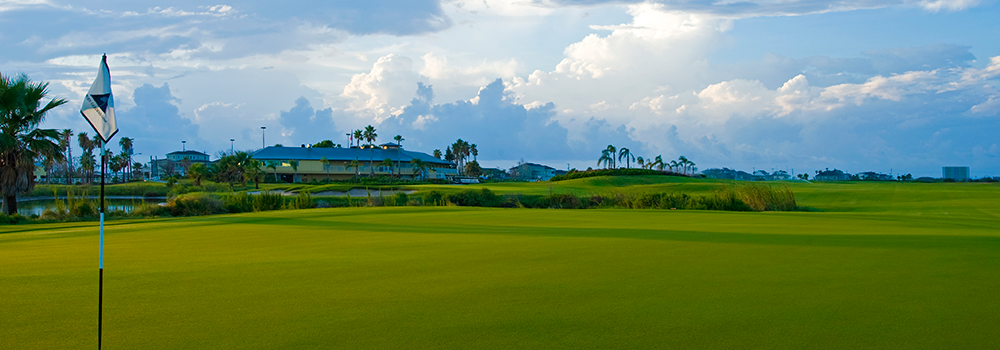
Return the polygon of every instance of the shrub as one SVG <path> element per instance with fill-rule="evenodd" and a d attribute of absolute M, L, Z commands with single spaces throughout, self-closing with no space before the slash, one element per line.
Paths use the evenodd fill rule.
<path fill-rule="evenodd" d="M 192 216 L 218 214 L 225 212 L 221 200 L 205 193 L 192 193 L 194 194 L 182 195 L 175 197 L 169 201 L 166 206 L 171 215 L 176 216 Z"/>
<path fill-rule="evenodd" d="M 208 184 L 203 184 L 203 188 L 205 192 L 229 192 L 230 190 L 229 186 L 225 184 L 211 183 L 206 183 Z"/>
<path fill-rule="evenodd" d="M 23 223 L 29 221 L 29 219 L 25 217 L 18 213 L 16 213 L 9 215 L 0 212 L 0 224 L 18 224 Z"/>
<path fill-rule="evenodd" d="M 449 194 L 446 198 L 447 201 L 453 204 L 460 206 L 496 207 L 500 206 L 503 201 L 503 198 L 495 194 L 487 188 L 483 188 L 479 190 L 464 190 L 457 193 Z"/>
<path fill-rule="evenodd" d="M 278 210 L 282 209 L 284 202 L 284 198 L 280 193 L 267 191 L 269 192 L 263 192 L 257 195 L 252 195 L 252 211 L 263 211 Z"/>
<path fill-rule="evenodd" d="M 428 205 L 433 206 L 444 205 L 444 196 L 440 191 L 433 190 L 426 193 L 424 193 L 422 197 L 423 201 L 423 205 Z"/>
<path fill-rule="evenodd" d="M 589 200 L 581 198 L 571 194 L 554 194 L 543 197 L 535 203 L 535 207 L 570 209 L 582 209 L 590 207 Z"/>
<path fill-rule="evenodd" d="M 253 211 L 253 200 L 252 195 L 250 195 L 245 192 L 237 192 L 225 195 L 222 198 L 223 207 L 230 213 L 237 213 Z"/>
<path fill-rule="evenodd" d="M 736 205 L 734 200 L 738 200 L 754 211 L 792 211 L 797 209 L 794 193 L 787 185 L 779 186 L 771 186 L 762 184 L 748 183 L 750 184 L 732 185 L 720 191 L 717 191 L 716 196 L 721 200 L 727 200 Z"/>
<path fill-rule="evenodd" d="M 153 203 L 142 203 L 133 209 L 131 216 L 148 217 L 169 216 L 171 213 L 167 207 L 163 206 Z"/>
<path fill-rule="evenodd" d="M 384 202 L 385 205 L 394 206 L 407 206 L 410 200 L 408 194 L 402 192 L 398 192 L 392 196 L 388 200 Z"/>
<path fill-rule="evenodd" d="M 300 191 L 293 202 L 289 205 L 291 209 L 306 209 L 313 208 L 313 202 L 311 198 L 311 194 L 307 191 Z"/>
<path fill-rule="evenodd" d="M 98 204 L 86 199 L 78 199 L 74 200 L 70 196 L 69 207 L 69 214 L 75 217 L 83 219 L 97 217 L 99 213 L 99 204 Z"/>

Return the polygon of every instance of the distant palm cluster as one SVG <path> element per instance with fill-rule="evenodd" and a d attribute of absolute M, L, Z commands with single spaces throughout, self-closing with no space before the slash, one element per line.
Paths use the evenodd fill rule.
<path fill-rule="evenodd" d="M 636 157 L 628 148 L 623 147 L 619 149 L 612 145 L 608 145 L 606 149 L 602 150 L 602 154 L 597 163 L 598 166 L 603 166 L 608 169 L 614 169 L 621 166 L 618 162 L 624 161 L 627 168 L 631 168 L 631 162 L 636 161 L 641 169 L 653 169 L 661 171 L 667 170 L 671 172 L 679 172 L 685 174 L 691 174 L 697 171 L 696 164 L 688 159 L 684 156 L 680 156 L 677 160 L 672 160 L 668 162 L 664 161 L 661 155 L 658 155 L 654 158 L 644 158 L 640 156 Z"/>

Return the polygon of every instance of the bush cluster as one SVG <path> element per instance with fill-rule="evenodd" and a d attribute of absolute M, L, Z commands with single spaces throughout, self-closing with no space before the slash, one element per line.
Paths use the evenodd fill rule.
<path fill-rule="evenodd" d="M 416 202 L 411 201 L 412 205 L 447 205 L 489 207 L 553 208 L 564 209 L 615 208 L 644 209 L 688 209 L 738 211 L 790 211 L 799 210 L 791 190 L 786 186 L 772 186 L 756 184 L 734 185 L 721 189 L 710 195 L 703 195 L 694 196 L 682 193 L 618 193 L 607 195 L 579 196 L 571 194 L 529 195 L 514 194 L 510 195 L 498 195 L 487 189 L 467 190 L 442 196 L 434 191 L 426 193 L 422 196 L 422 201 Z"/>
<path fill-rule="evenodd" d="M 145 211 L 141 214 L 152 216 L 192 216 L 227 213 L 255 212 L 288 209 L 302 209 L 316 207 L 309 193 L 303 192 L 296 197 L 288 198 L 277 192 L 263 192 L 259 194 L 250 194 L 243 192 L 235 193 L 219 196 L 201 192 L 195 192 L 176 196 L 170 199 L 162 209 L 158 209 L 153 206 L 140 208 L 136 211 Z"/>
<path fill-rule="evenodd" d="M 4 213 L 0 213 L 0 224 L 18 224 L 30 221 L 27 217 L 25 217 L 18 213 L 15 213 L 11 215 L 8 215 Z"/>
<path fill-rule="evenodd" d="M 143 204 L 129 213 L 122 211 L 106 212 L 108 218 L 171 216 L 189 216 L 324 207 L 399 206 L 444 206 L 448 205 L 486 207 L 578 209 L 601 208 L 654 209 L 689 209 L 735 211 L 784 211 L 805 210 L 797 206 L 793 193 L 787 185 L 775 186 L 753 183 L 729 185 L 709 195 L 690 195 L 682 193 L 619 193 L 585 196 L 555 193 L 547 195 L 497 194 L 485 188 L 465 190 L 448 194 L 433 190 L 414 196 L 401 192 L 391 196 L 341 197 L 313 200 L 310 193 L 303 191 L 294 197 L 287 197 L 277 192 L 264 192 L 257 194 L 242 192 L 219 196 L 203 192 L 191 192 L 172 197 L 165 205 Z M 45 222 L 64 221 L 93 220 L 98 217 L 99 210 L 97 201 L 69 193 L 66 202 L 57 201 L 57 209 L 48 209 L 39 217 L 27 218 L 18 214 L 7 216 L 0 213 L 0 224 L 14 224 L 40 220 Z"/>

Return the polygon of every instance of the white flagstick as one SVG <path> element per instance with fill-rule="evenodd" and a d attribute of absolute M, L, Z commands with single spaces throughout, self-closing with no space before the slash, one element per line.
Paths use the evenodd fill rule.
<path fill-rule="evenodd" d="M 100 203 L 100 236 L 99 279 L 99 314 L 98 321 L 99 325 L 98 332 L 98 348 L 101 349 L 102 331 L 103 292 L 103 261 L 104 239 L 104 219 L 105 213 L 104 190 L 105 179 L 104 175 L 105 169 L 105 155 L 104 142 L 101 142 L 101 149 L 100 153 L 101 159 L 101 180 Z"/>

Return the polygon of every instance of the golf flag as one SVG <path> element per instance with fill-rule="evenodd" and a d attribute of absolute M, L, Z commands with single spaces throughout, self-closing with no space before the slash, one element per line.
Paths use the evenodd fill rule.
<path fill-rule="evenodd" d="M 111 87 L 111 78 L 105 55 L 102 59 L 97 76 L 85 98 L 81 109 L 81 113 L 90 124 L 105 144 L 118 132 L 114 111 L 114 105 Z"/>
<path fill-rule="evenodd" d="M 102 59 L 96 79 L 84 99 L 81 113 L 102 140 L 101 147 L 101 178 L 100 201 L 100 232 L 99 255 L 98 340 L 98 349 L 100 350 L 102 345 L 103 315 L 103 274 L 105 205 L 104 200 L 104 176 L 106 172 L 104 147 L 118 131 L 115 118 L 113 97 L 111 89 L 111 78 L 105 54 Z"/>

